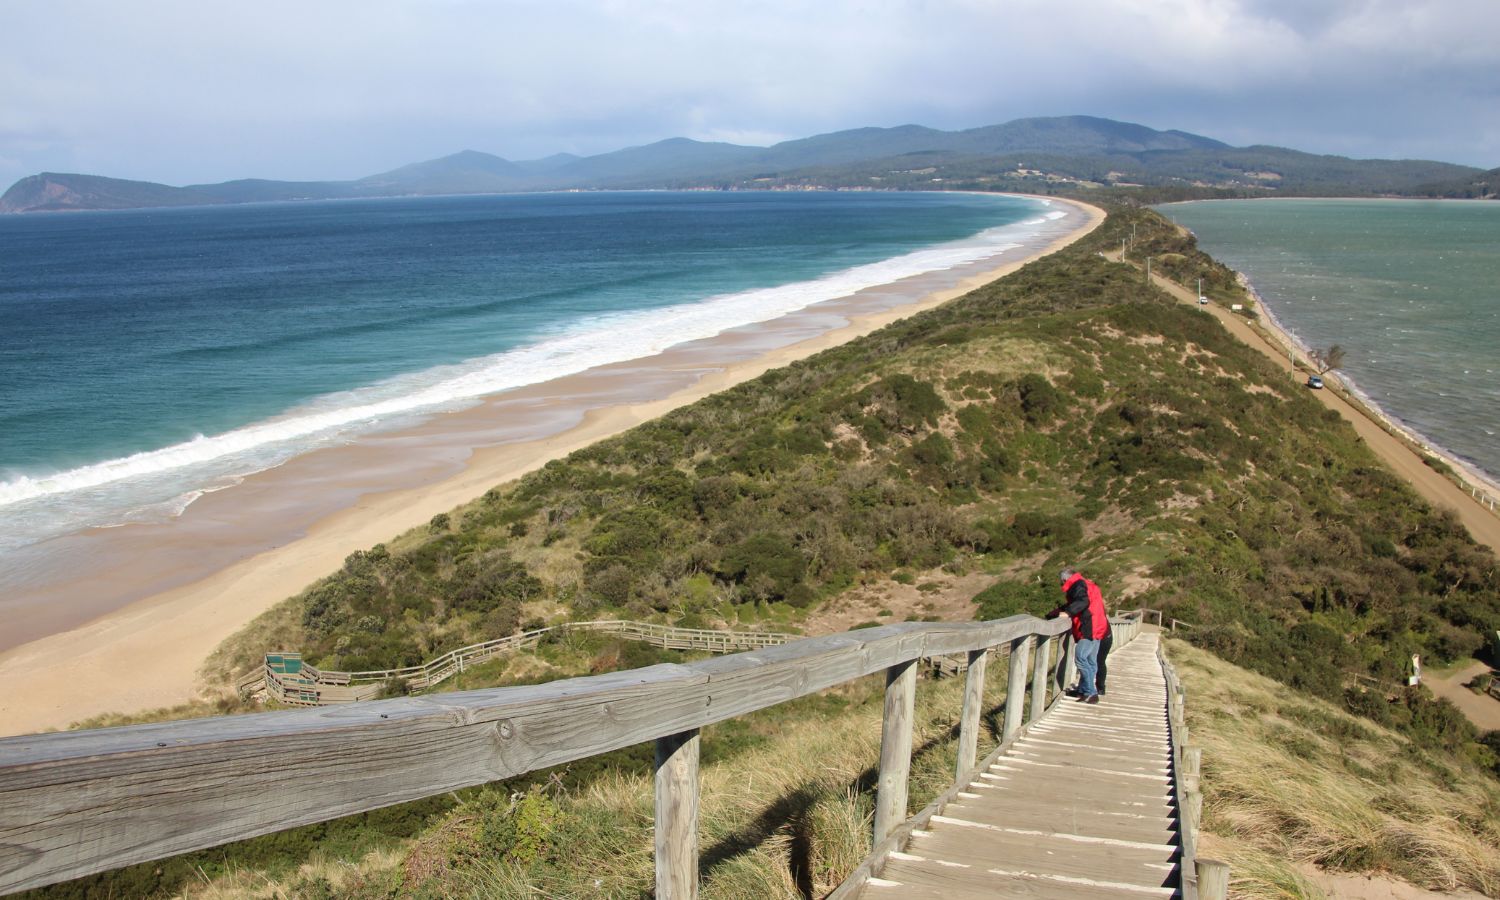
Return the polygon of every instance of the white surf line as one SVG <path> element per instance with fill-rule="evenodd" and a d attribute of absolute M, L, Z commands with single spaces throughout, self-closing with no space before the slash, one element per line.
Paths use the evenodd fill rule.
<path fill-rule="evenodd" d="M 1175 853 L 1178 849 L 1175 845 L 1068 834 L 1032 829 L 1021 829 L 995 825 L 939 815 L 933 815 L 931 822 L 981 829 L 1000 833 L 1031 837 L 1052 838 L 1079 843 Z"/>
<path fill-rule="evenodd" d="M 1130 883 L 1086 878 L 990 868 L 987 872 L 998 876 L 1022 879 L 1032 879 L 1084 887 L 1092 887 L 1133 892 L 1165 897 L 1177 896 L 1178 889 L 1160 886 L 1149 886 Z M 1152 868 L 1159 868 L 1170 872 L 1175 866 L 1148 863 L 1143 865 Z"/>
<path fill-rule="evenodd" d="M 1006 761 L 1014 764 L 1059 769 L 1068 769 L 1091 772 L 1115 777 L 1170 782 L 1170 776 L 1163 774 L 1127 772 L 1093 767 L 1067 764 L 1050 763 L 1016 757 L 1007 757 Z M 992 768 L 1016 771 L 1009 766 L 1005 766 L 998 764 Z"/>

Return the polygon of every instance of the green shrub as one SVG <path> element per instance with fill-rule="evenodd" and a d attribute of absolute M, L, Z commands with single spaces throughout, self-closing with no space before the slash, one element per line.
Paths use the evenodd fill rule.
<path fill-rule="evenodd" d="M 727 579 L 744 586 L 753 599 L 783 599 L 806 574 L 807 561 L 785 536 L 774 533 L 760 533 L 752 536 L 730 547 L 720 559 L 719 572 Z"/>

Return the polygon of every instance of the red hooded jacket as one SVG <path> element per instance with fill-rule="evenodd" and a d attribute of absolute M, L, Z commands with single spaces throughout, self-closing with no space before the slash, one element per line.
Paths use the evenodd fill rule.
<path fill-rule="evenodd" d="M 1061 586 L 1067 601 L 1061 609 L 1071 617 L 1074 639 L 1101 639 L 1109 633 L 1110 628 L 1102 597 L 1102 593 L 1095 583 L 1076 573 Z"/>

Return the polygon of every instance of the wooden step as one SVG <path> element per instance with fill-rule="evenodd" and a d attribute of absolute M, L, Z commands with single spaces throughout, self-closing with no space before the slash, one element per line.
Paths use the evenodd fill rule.
<path fill-rule="evenodd" d="M 1008 872 L 1067 877 L 1132 885 L 1143 888 L 1175 888 L 1180 850 L 1175 844 L 1086 837 L 1053 833 L 1038 829 L 1009 828 L 942 816 L 933 818 L 931 831 L 917 831 L 905 852 L 925 858 L 986 869 L 993 868 Z M 893 877 L 883 872 L 882 877 Z"/>
<path fill-rule="evenodd" d="M 986 773 L 965 788 L 966 793 L 987 794 L 993 792 L 995 803 L 1002 804 L 1023 802 L 1058 803 L 1085 801 L 1099 804 L 1096 808 L 1153 815 L 1175 815 L 1174 796 L 1165 786 L 1159 789 L 1148 787 L 1135 789 L 1110 783 L 1085 783 L 1012 776 L 1008 773 Z"/>
<path fill-rule="evenodd" d="M 1168 815 L 1165 807 L 1154 810 L 1155 814 L 1101 809 L 1093 798 L 1079 797 L 1067 801 L 1035 803 L 998 803 L 964 799 L 948 804 L 942 815 L 984 823 L 1046 832 L 1156 843 L 1173 843 L 1177 841 L 1178 827 L 1176 819 Z"/>
<path fill-rule="evenodd" d="M 1016 742 L 1012 749 L 1045 754 L 1062 754 L 1082 752 L 1113 754 L 1141 761 L 1152 761 L 1164 767 L 1169 767 L 1173 757 L 1165 745 L 1142 745 L 1134 746 L 1108 741 L 1099 740 L 1092 736 L 1083 736 L 1078 740 L 1068 740 L 1066 734 L 1056 734 L 1046 735 L 1029 733 Z"/>
<path fill-rule="evenodd" d="M 920 857 L 905 858 L 908 854 L 888 862 L 882 877 L 869 881 L 863 897 L 896 900 L 993 900 L 997 898 L 1027 898 L 1031 900 L 1121 900 L 1128 897 L 1143 900 L 1165 900 L 1179 894 L 1171 888 L 1120 888 L 1076 878 L 1038 876 L 992 869 L 959 869 Z"/>
<path fill-rule="evenodd" d="M 1004 760 L 1031 761 L 1092 769 L 1122 771 L 1133 775 L 1142 774 L 1167 775 L 1170 770 L 1170 759 L 1153 752 L 1148 756 L 1146 751 L 1124 753 L 1114 749 L 1072 748 L 1027 744 L 1014 747 L 1005 755 Z"/>

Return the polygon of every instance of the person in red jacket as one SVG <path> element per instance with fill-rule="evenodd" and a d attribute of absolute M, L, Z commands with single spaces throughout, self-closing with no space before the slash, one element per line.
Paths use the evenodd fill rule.
<path fill-rule="evenodd" d="M 1079 701 L 1096 704 L 1103 687 L 1106 670 L 1103 663 L 1108 651 L 1106 647 L 1112 643 L 1112 633 L 1100 590 L 1097 585 L 1069 567 L 1060 573 L 1060 581 L 1065 601 L 1046 615 L 1049 619 L 1065 613 L 1070 617 L 1075 641 L 1075 658 L 1079 675 L 1079 683 L 1076 690 Z"/>

